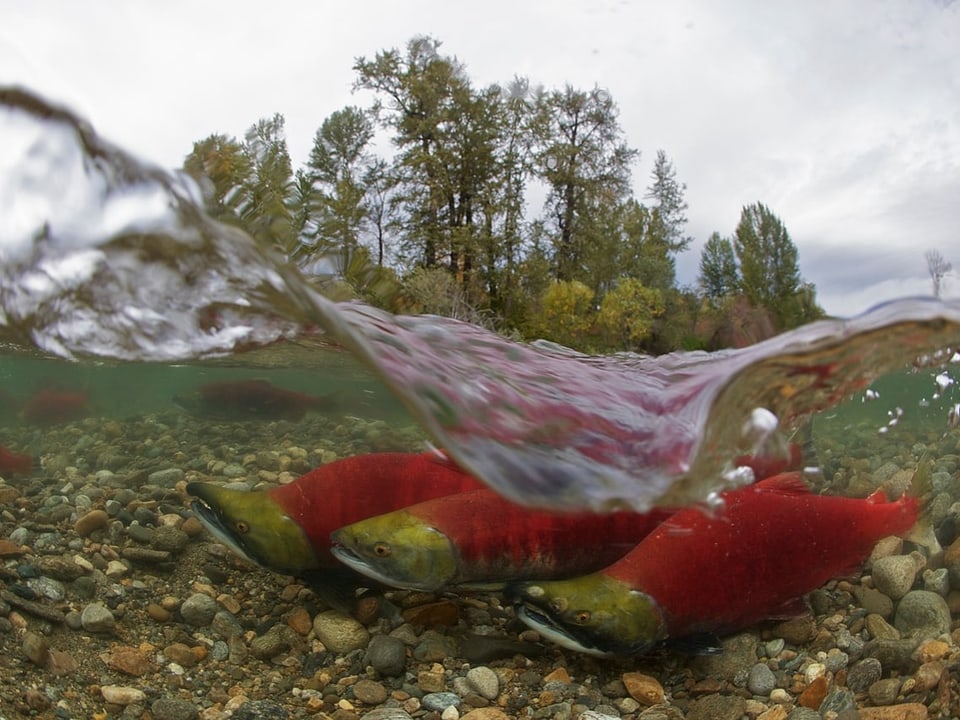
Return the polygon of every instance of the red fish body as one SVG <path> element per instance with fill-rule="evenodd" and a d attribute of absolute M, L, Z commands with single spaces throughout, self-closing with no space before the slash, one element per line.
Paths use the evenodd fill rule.
<path fill-rule="evenodd" d="M 334 533 L 334 555 L 351 568 L 391 586 L 434 591 L 447 586 L 467 587 L 497 585 L 520 579 L 570 577 L 601 569 L 633 548 L 640 540 L 672 514 L 663 508 L 647 513 L 621 512 L 605 515 L 589 513 L 557 514 L 517 505 L 487 488 L 432 499 L 343 528 Z"/>
<path fill-rule="evenodd" d="M 31 456 L 24 454 L 14 452 L 0 445 L 0 475 L 4 475 L 27 474 L 31 472 L 33 464 Z"/>
<path fill-rule="evenodd" d="M 568 581 L 526 583 L 516 588 L 519 615 L 528 623 L 569 647 L 598 654 L 641 653 L 663 639 L 705 632 L 726 634 L 768 618 L 796 614 L 801 597 L 833 578 L 857 569 L 881 537 L 908 532 L 918 518 L 918 499 L 909 496 L 887 503 L 880 492 L 865 500 L 815 495 L 807 492 L 799 473 L 789 473 L 723 494 L 724 507 L 712 516 L 695 509 L 682 509 L 658 527 L 623 558 L 598 573 Z"/>
<path fill-rule="evenodd" d="M 658 601 L 665 615 L 670 636 L 679 636 L 702 631 L 725 632 L 737 630 L 773 616 L 782 616 L 798 598 L 840 575 L 857 570 L 881 538 L 908 531 L 917 521 L 917 500 L 906 496 L 895 502 L 872 501 L 809 494 L 797 473 L 774 477 L 724 495 L 725 507 L 713 517 L 696 510 L 681 511 L 659 528 L 623 560 L 606 569 L 605 574 L 645 590 Z"/>
<path fill-rule="evenodd" d="M 179 402 L 199 415 L 237 419 L 251 418 L 300 420 L 308 411 L 323 409 L 333 403 L 329 398 L 318 397 L 277 387 L 265 379 L 210 382 L 200 385 L 194 399 L 174 398 Z"/>
<path fill-rule="evenodd" d="M 23 409 L 23 416 L 27 421 L 42 424 L 54 424 L 68 422 L 86 416 L 89 412 L 89 397 L 86 392 L 78 391 L 67 391 L 50 388 L 46 388 L 37 391 L 28 399 Z"/>
<path fill-rule="evenodd" d="M 292 572 L 340 566 L 330 553 L 330 535 L 336 529 L 370 516 L 382 514 L 428 499 L 479 488 L 483 484 L 435 452 L 419 453 L 377 453 L 347 458 L 321 466 L 291 483 L 264 491 L 247 492 L 227 489 L 211 483 L 190 483 L 186 490 L 201 499 L 193 505 L 201 520 L 222 540 L 237 552 L 270 569 Z"/>

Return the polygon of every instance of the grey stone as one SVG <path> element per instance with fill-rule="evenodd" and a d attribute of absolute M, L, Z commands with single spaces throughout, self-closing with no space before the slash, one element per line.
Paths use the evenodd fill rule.
<path fill-rule="evenodd" d="M 184 622 L 195 627 L 206 627 L 211 623 L 218 610 L 218 605 L 214 599 L 202 593 L 194 593 L 183 602 L 180 608 L 180 614 Z"/>
<path fill-rule="evenodd" d="M 870 686 L 882 677 L 882 666 L 880 662 L 877 658 L 865 658 L 849 668 L 847 676 L 847 686 L 852 692 L 857 693 L 866 692 Z"/>
<path fill-rule="evenodd" d="M 888 678 L 879 680 L 872 684 L 868 690 L 868 696 L 875 705 L 884 706 L 893 704 L 896 700 L 900 690 L 901 682 L 900 678 Z"/>
<path fill-rule="evenodd" d="M 884 557 L 874 561 L 872 569 L 873 585 L 881 592 L 894 600 L 898 600 L 908 593 L 916 579 L 917 571 L 916 561 L 910 555 L 894 555 L 888 557 Z"/>
<path fill-rule="evenodd" d="M 485 666 L 472 667 L 467 673 L 466 676 L 467 683 L 480 695 L 488 700 L 494 700 L 498 696 L 500 687 L 499 678 L 493 670 Z"/>
<path fill-rule="evenodd" d="M 393 677 L 400 676 L 405 670 L 407 661 L 405 644 L 399 638 L 381 635 L 375 635 L 370 640 L 364 658 L 364 664 L 371 666 L 380 675 L 386 677 Z"/>
<path fill-rule="evenodd" d="M 936 593 L 922 590 L 909 592 L 903 597 L 897 607 L 894 624 L 897 629 L 906 636 L 924 638 L 936 638 L 942 634 L 950 632 L 951 620 L 950 611 L 945 599 Z"/>
<path fill-rule="evenodd" d="M 174 486 L 184 479 L 184 471 L 179 468 L 167 468 L 169 469 L 160 470 L 150 473 L 147 479 L 149 484 L 151 484 L 169 488 Z"/>
<path fill-rule="evenodd" d="M 198 710 L 194 704 L 188 701 L 182 699 L 170 697 L 162 697 L 153 702 L 150 708 L 152 714 L 155 720 L 196 720 L 199 716 Z"/>
<path fill-rule="evenodd" d="M 91 632 L 113 632 L 116 627 L 116 621 L 110 610 L 102 604 L 96 603 L 85 606 L 81 614 L 81 624 L 84 630 Z"/>
<path fill-rule="evenodd" d="M 421 707 L 426 710 L 431 711 L 442 712 L 449 706 L 459 707 L 461 700 L 457 694 L 452 692 L 434 692 L 424 695 L 421 701 Z"/>
<path fill-rule="evenodd" d="M 734 695 L 727 695 L 715 694 L 706 696 L 694 702 L 687 715 L 687 720 L 739 720 L 745 714 L 746 702 L 744 698 Z"/>
<path fill-rule="evenodd" d="M 856 709 L 856 699 L 853 692 L 849 689 L 841 688 L 835 688 L 828 693 L 818 709 L 819 715 L 826 718 L 830 712 L 838 715 L 844 712 L 852 709 Z"/>
<path fill-rule="evenodd" d="M 776 677 L 768 665 L 764 663 L 757 663 L 750 669 L 747 681 L 747 687 L 753 695 L 767 697 L 777 685 Z"/>
<path fill-rule="evenodd" d="M 277 703 L 270 700 L 256 700 L 246 702 L 233 712 L 231 720 L 288 720 L 289 715 L 285 709 Z"/>

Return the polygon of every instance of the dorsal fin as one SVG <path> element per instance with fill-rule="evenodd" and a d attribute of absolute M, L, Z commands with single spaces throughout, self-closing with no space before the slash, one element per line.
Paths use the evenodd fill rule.
<path fill-rule="evenodd" d="M 765 491 L 776 492 L 783 494 L 794 495 L 806 495 L 810 494 L 810 490 L 804 481 L 800 472 L 795 471 L 793 472 L 782 473 L 760 481 L 752 487 Z"/>

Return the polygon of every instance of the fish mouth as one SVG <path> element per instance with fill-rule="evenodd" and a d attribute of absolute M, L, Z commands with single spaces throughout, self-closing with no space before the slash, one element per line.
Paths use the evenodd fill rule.
<path fill-rule="evenodd" d="M 619 654 L 587 642 L 585 638 L 574 635 L 563 623 L 557 621 L 546 611 L 531 603 L 518 600 L 514 606 L 514 611 L 517 617 L 528 626 L 536 631 L 543 637 L 553 643 L 578 652 L 600 658 L 609 658 Z"/>
<path fill-rule="evenodd" d="M 349 547 L 336 541 L 336 533 L 331 545 L 330 552 L 337 560 L 351 569 L 377 582 L 387 586 L 402 589 L 430 592 L 436 590 L 438 586 L 434 583 L 421 582 L 411 579 L 400 578 L 383 573 L 378 567 L 370 563 L 362 556 Z"/>
<path fill-rule="evenodd" d="M 226 546 L 237 555 L 257 565 L 262 565 L 255 558 L 251 557 L 233 530 L 217 509 L 201 499 L 195 499 L 190 506 L 197 517 L 214 538 Z"/>

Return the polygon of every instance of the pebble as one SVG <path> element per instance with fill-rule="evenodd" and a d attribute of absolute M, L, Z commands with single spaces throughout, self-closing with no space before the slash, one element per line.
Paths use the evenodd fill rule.
<path fill-rule="evenodd" d="M 685 720 L 740 720 L 745 711 L 745 699 L 736 695 L 713 694 L 695 701 L 692 705 Z"/>
<path fill-rule="evenodd" d="M 167 697 L 161 697 L 154 701 L 150 707 L 154 720 L 196 720 L 199 716 L 199 712 L 194 703 L 179 698 Z"/>
<path fill-rule="evenodd" d="M 870 686 L 881 678 L 882 674 L 882 667 L 880 661 L 875 658 L 867 658 L 859 661 L 849 668 L 847 675 L 847 686 L 852 692 L 857 693 L 866 692 Z"/>
<path fill-rule="evenodd" d="M 868 689 L 868 696 L 875 705 L 886 706 L 895 702 L 900 690 L 901 682 L 898 678 L 888 678 L 875 681 Z"/>
<path fill-rule="evenodd" d="M 374 706 L 379 705 L 386 701 L 388 694 L 387 690 L 382 683 L 365 678 L 357 681 L 352 687 L 354 697 L 359 701 L 367 705 Z"/>
<path fill-rule="evenodd" d="M 412 720 L 412 716 L 404 710 L 397 708 L 377 708 L 366 712 L 363 716 L 363 720 Z M 493 720 L 491 717 L 489 720 Z"/>
<path fill-rule="evenodd" d="M 134 687 L 114 685 L 105 685 L 101 687 L 101 693 L 104 699 L 109 703 L 124 706 L 142 702 L 146 699 L 145 693 L 141 690 Z"/>
<path fill-rule="evenodd" d="M 665 691 L 659 681 L 652 677 L 638 672 L 627 672 L 622 675 L 621 679 L 627 692 L 635 701 L 647 706 L 656 705 L 664 701 Z"/>
<path fill-rule="evenodd" d="M 926 706 L 919 703 L 905 703 L 903 704 L 887 707 L 863 708 L 859 709 L 859 720 L 927 720 L 929 716 Z"/>
<path fill-rule="evenodd" d="M 402 641 L 396 637 L 381 635 L 375 635 L 369 641 L 363 663 L 372 667 L 380 676 L 391 677 L 401 676 L 406 667 L 406 647 Z"/>
<path fill-rule="evenodd" d="M 109 521 L 109 516 L 103 509 L 95 509 L 86 513 L 77 520 L 74 525 L 75 532 L 81 537 L 89 537 L 93 532 L 106 526 Z"/>
<path fill-rule="evenodd" d="M 925 638 L 935 638 L 942 634 L 950 633 L 951 619 L 950 611 L 945 599 L 936 593 L 922 590 L 909 592 L 902 598 L 897 607 L 894 622 L 895 627 L 905 636 Z"/>
<path fill-rule="evenodd" d="M 777 679 L 773 672 L 767 664 L 763 663 L 756 663 L 750 670 L 748 675 L 747 686 L 749 690 L 753 695 L 767 697 L 777 685 Z"/>
<path fill-rule="evenodd" d="M 370 640 L 370 632 L 355 619 L 336 610 L 331 610 L 318 614 L 314 619 L 313 628 L 317 637 L 329 651 L 342 654 L 366 647 Z"/>
<path fill-rule="evenodd" d="M 172 487 L 184 479 L 184 471 L 179 468 L 168 468 L 150 473 L 147 478 L 148 484 L 155 485 L 162 487 Z"/>
<path fill-rule="evenodd" d="M 894 600 L 898 600 L 908 593 L 915 580 L 917 573 L 917 566 L 914 558 L 908 555 L 894 555 L 887 557 L 879 558 L 873 563 L 872 570 L 873 583 L 877 590 Z"/>
<path fill-rule="evenodd" d="M 476 666 L 467 671 L 466 676 L 466 680 L 469 686 L 478 694 L 488 700 L 495 700 L 499 694 L 500 688 L 500 682 L 498 676 L 493 670 L 486 666 Z"/>
<path fill-rule="evenodd" d="M 461 699 L 456 693 L 443 691 L 445 692 L 432 692 L 425 694 L 421 700 L 422 708 L 428 711 L 442 712 L 448 707 L 453 706 L 457 707 L 461 704 Z"/>
<path fill-rule="evenodd" d="M 116 627 L 116 621 L 114 616 L 108 608 L 99 603 L 94 603 L 85 606 L 81 613 L 81 624 L 84 630 L 94 633 L 109 633 L 114 631 Z"/>
<path fill-rule="evenodd" d="M 209 596 L 203 593 L 194 593 L 183 602 L 180 607 L 180 614 L 184 622 L 195 627 L 205 627 L 210 625 L 218 611 L 218 607 L 216 601 Z"/>

